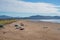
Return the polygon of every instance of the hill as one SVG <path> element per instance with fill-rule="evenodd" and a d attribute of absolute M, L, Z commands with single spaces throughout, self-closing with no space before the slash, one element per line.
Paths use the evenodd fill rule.
<path fill-rule="evenodd" d="M 60 19 L 60 16 L 47 16 L 35 15 L 36 16 L 25 17 L 22 19 Z"/>
<path fill-rule="evenodd" d="M 3 15 L 2 16 L 1 14 L 0 19 L 60 19 L 60 16 L 46 16 L 36 15 L 28 17 L 14 17 Z"/>
<path fill-rule="evenodd" d="M 1 14 L 0 19 L 9 19 L 14 18 L 9 16 L 3 15 L 2 15 Z"/>

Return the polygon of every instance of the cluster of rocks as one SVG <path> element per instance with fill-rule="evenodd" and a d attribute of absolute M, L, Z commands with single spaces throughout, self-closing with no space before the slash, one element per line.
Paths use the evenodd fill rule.
<path fill-rule="evenodd" d="M 24 30 L 24 24 L 22 23 L 18 24 L 15 24 L 15 28 L 20 30 Z M 0 29 L 4 28 L 4 25 L 0 24 Z"/>
<path fill-rule="evenodd" d="M 24 24 L 22 23 L 18 24 L 15 25 L 16 29 L 24 30 Z"/>

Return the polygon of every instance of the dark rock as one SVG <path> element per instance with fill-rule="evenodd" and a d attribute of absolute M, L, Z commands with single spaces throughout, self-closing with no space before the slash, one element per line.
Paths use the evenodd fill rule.
<path fill-rule="evenodd" d="M 47 27 L 42 27 L 45 28 L 49 28 Z"/>
<path fill-rule="evenodd" d="M 19 29 L 22 30 L 24 30 L 24 28 Z"/>
<path fill-rule="evenodd" d="M 4 28 L 4 25 L 0 24 L 0 28 Z"/>
<path fill-rule="evenodd" d="M 18 27 L 18 25 L 15 25 L 15 27 Z"/>

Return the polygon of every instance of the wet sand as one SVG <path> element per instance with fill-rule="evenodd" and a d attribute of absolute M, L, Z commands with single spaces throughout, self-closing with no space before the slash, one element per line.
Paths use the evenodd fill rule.
<path fill-rule="evenodd" d="M 60 40 L 60 24 L 47 22 L 41 22 L 37 21 L 39 22 L 25 20 L 19 20 L 19 21 L 9 24 L 8 24 L 4 26 L 5 28 L 0 30 L 0 40 Z M 22 23 L 24 24 L 24 30 L 22 30 L 16 29 L 14 25 L 17 24 L 21 25 L 19 24 Z"/>

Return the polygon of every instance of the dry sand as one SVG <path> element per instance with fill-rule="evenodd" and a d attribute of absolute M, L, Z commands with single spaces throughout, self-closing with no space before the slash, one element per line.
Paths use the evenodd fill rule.
<path fill-rule="evenodd" d="M 21 20 L 10 24 L 8 24 L 4 26 L 5 28 L 1 30 L 0 31 L 0 40 L 60 40 L 60 24 L 53 23 L 45 22 L 36 22 L 24 20 Z M 13 26 L 16 24 L 20 24 L 21 22 L 24 23 L 25 26 L 23 27 L 26 29 L 22 30 L 17 29 Z"/>

